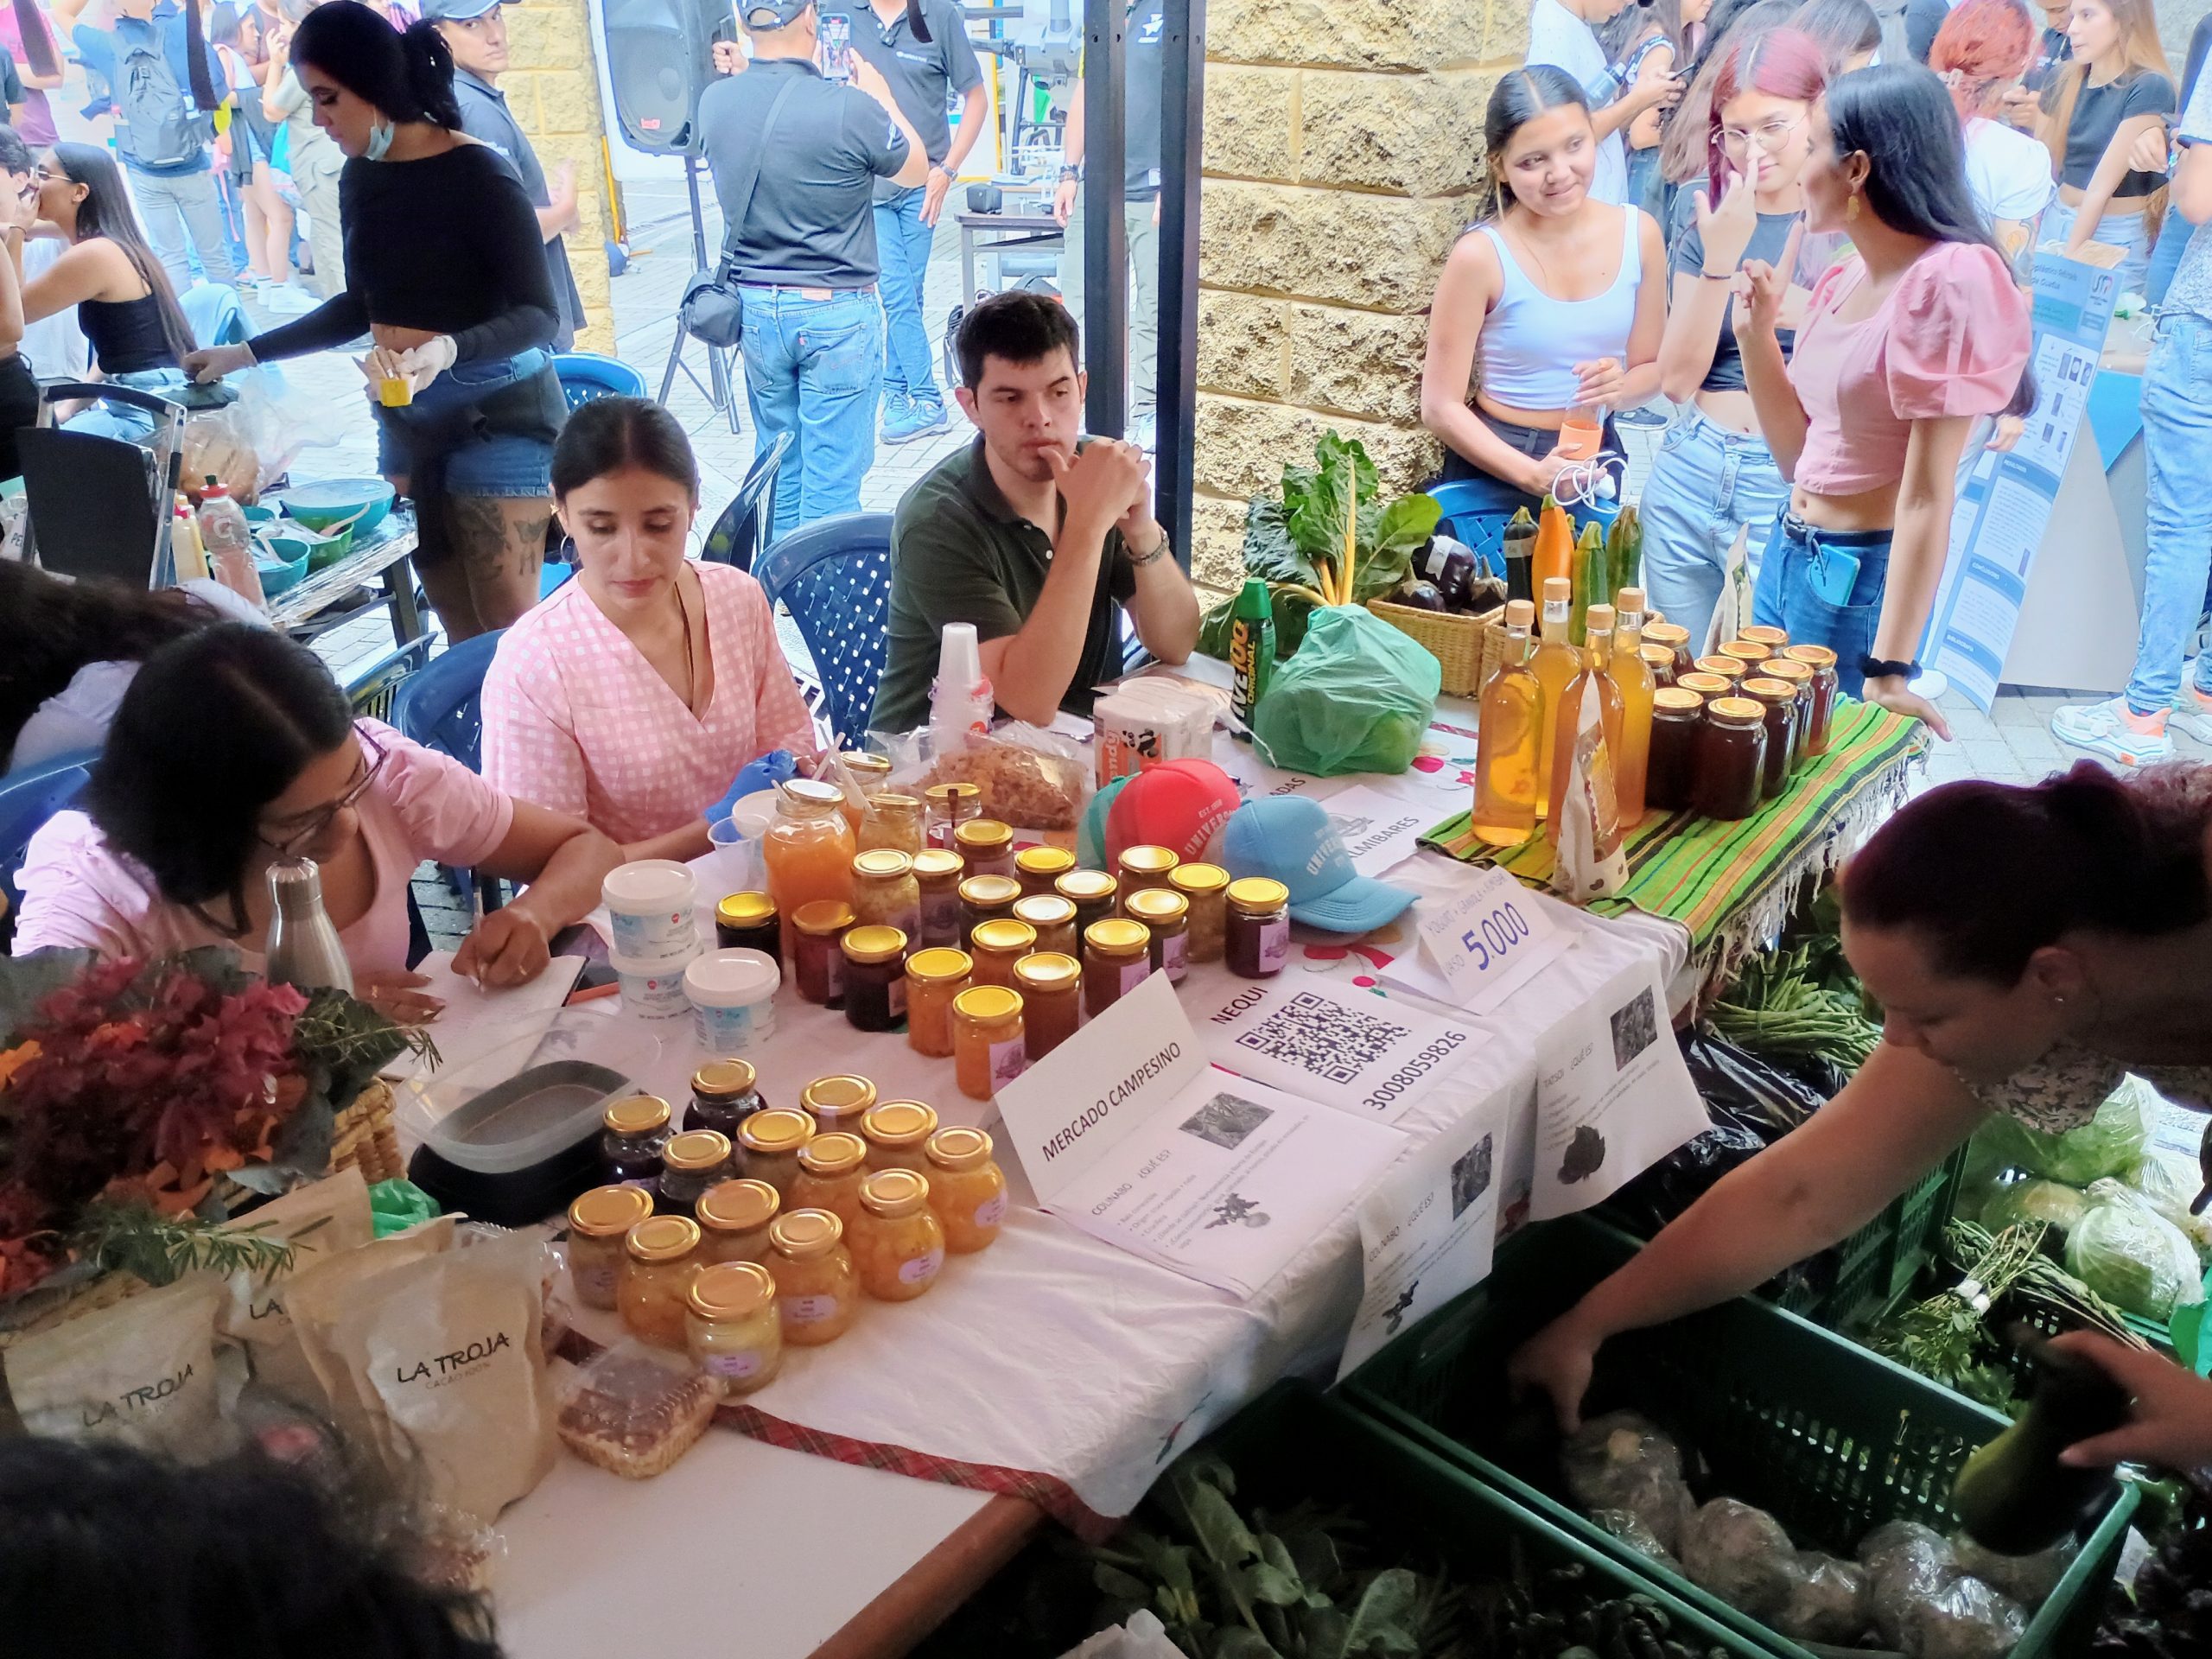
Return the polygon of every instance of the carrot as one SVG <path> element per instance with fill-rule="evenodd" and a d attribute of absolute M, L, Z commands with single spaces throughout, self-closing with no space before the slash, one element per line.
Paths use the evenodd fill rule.
<path fill-rule="evenodd" d="M 1534 552 L 1533 585 L 1537 594 L 1542 593 L 1544 582 L 1551 577 L 1573 578 L 1574 541 L 1568 515 L 1548 494 L 1542 500 Z"/>

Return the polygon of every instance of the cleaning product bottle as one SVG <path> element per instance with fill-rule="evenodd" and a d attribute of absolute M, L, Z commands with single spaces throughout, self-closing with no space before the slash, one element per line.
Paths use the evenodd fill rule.
<path fill-rule="evenodd" d="M 206 556 L 216 579 L 257 607 L 267 602 L 253 556 L 250 528 L 241 508 L 213 475 L 207 475 L 197 523 Z"/>
<path fill-rule="evenodd" d="M 1246 580 L 1231 608 L 1229 658 L 1232 673 L 1231 712 L 1243 728 L 1235 734 L 1241 740 L 1248 739 L 1250 723 L 1274 667 L 1275 648 L 1270 596 L 1266 581 L 1254 576 Z"/>
<path fill-rule="evenodd" d="M 176 496 L 172 509 L 171 553 L 178 582 L 207 579 L 212 575 L 189 501 L 180 491 Z"/>

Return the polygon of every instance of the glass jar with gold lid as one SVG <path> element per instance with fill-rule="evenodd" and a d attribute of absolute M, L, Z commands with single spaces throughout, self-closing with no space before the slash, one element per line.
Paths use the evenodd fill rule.
<path fill-rule="evenodd" d="M 1695 671 L 1677 676 L 1675 689 L 1692 691 L 1706 702 L 1733 695 L 1734 682 L 1729 676 Z"/>
<path fill-rule="evenodd" d="M 1122 901 L 1128 919 L 1141 923 L 1150 930 L 1148 950 L 1154 971 L 1165 973 L 1172 983 L 1181 983 L 1187 972 L 1188 919 L 1189 900 L 1171 887 L 1139 889 Z"/>
<path fill-rule="evenodd" d="M 988 874 L 969 876 L 959 884 L 962 923 L 960 944 L 964 949 L 971 949 L 973 929 L 987 921 L 1012 918 L 1013 907 L 1021 896 L 1020 886 L 1012 877 Z"/>
<path fill-rule="evenodd" d="M 857 925 L 894 926 L 912 938 L 918 933 L 920 924 L 920 896 L 912 856 L 898 850 L 877 849 L 859 853 L 853 861 L 854 893 L 852 903 Z"/>
<path fill-rule="evenodd" d="M 843 993 L 843 960 L 839 946 L 843 933 L 855 925 L 855 914 L 849 904 L 842 900 L 822 899 L 799 906 L 790 918 L 794 976 L 800 996 L 810 1002 L 835 1008 L 842 1007 Z"/>
<path fill-rule="evenodd" d="M 1024 999 L 1024 1040 L 1027 1062 L 1033 1064 L 1074 1034 L 1079 1022 L 1081 995 L 1081 965 L 1074 956 L 1064 953 L 1039 951 L 1025 957 L 1014 964 L 1014 988 Z"/>
<path fill-rule="evenodd" d="M 634 1224 L 626 1236 L 626 1256 L 618 1277 L 617 1302 L 625 1326 L 641 1341 L 679 1352 L 684 1350 L 683 1307 L 690 1282 L 699 1266 L 698 1249 L 702 1235 L 697 1223 L 689 1216 L 659 1215 Z"/>
<path fill-rule="evenodd" d="M 878 1300 L 901 1301 L 920 1297 L 933 1285 L 942 1271 L 947 1249 L 942 1225 L 928 1205 L 929 1183 L 925 1177 L 910 1169 L 899 1168 L 870 1173 L 861 1188 L 861 1217 L 849 1233 L 855 1268 L 862 1291 Z"/>
<path fill-rule="evenodd" d="M 783 1207 L 778 1192 L 766 1182 L 750 1178 L 723 1181 L 709 1189 L 694 1209 L 702 1230 L 701 1259 L 704 1262 L 762 1260 L 768 1249 L 768 1229 Z"/>
<path fill-rule="evenodd" d="M 1016 854 L 1014 873 L 1026 897 L 1053 893 L 1058 878 L 1075 869 L 1075 855 L 1063 848 L 1039 845 L 1023 849 Z"/>
<path fill-rule="evenodd" d="M 848 931 L 839 944 L 844 960 L 846 1018 L 858 1030 L 874 1032 L 890 1031 L 905 1016 L 906 1006 L 904 962 L 910 936 L 893 926 L 861 926 Z"/>
<path fill-rule="evenodd" d="M 972 962 L 968 953 L 952 948 L 932 948 L 909 955 L 906 967 L 909 1046 L 918 1053 L 932 1058 L 950 1058 L 953 1052 L 950 1014 L 953 999 L 969 986 Z"/>
<path fill-rule="evenodd" d="M 671 1132 L 672 1109 L 665 1099 L 649 1094 L 639 1094 L 612 1101 L 603 1112 L 600 1162 L 607 1183 L 638 1185 L 651 1190 L 657 1188 L 661 1165 L 661 1149 Z"/>
<path fill-rule="evenodd" d="M 1024 922 L 1008 917 L 980 922 L 971 932 L 969 953 L 971 958 L 971 979 L 975 984 L 1011 988 L 1014 963 L 1036 948 L 1036 931 Z"/>
<path fill-rule="evenodd" d="M 981 786 L 970 782 L 947 782 L 927 786 L 924 791 L 925 802 L 925 839 L 931 847 L 951 850 L 956 827 L 981 817 Z"/>
<path fill-rule="evenodd" d="M 695 1070 L 691 1081 L 691 1100 L 683 1119 L 685 1130 L 714 1129 L 734 1140 L 743 1120 L 765 1104 L 758 1090 L 756 1068 L 741 1058 L 711 1060 Z"/>
<path fill-rule="evenodd" d="M 1030 926 L 1034 932 L 1034 950 L 1072 955 L 1077 948 L 1076 907 L 1072 901 L 1050 891 L 1024 896 L 1014 906 L 1014 918 Z"/>
<path fill-rule="evenodd" d="M 1179 861 L 1178 855 L 1169 849 L 1159 845 L 1140 844 L 1126 848 L 1116 861 L 1118 900 L 1125 915 L 1128 899 L 1133 893 L 1148 888 L 1168 888 L 1170 874 Z"/>
<path fill-rule="evenodd" d="M 783 1345 L 780 1313 L 775 1281 L 766 1268 L 754 1262 L 735 1262 L 707 1266 L 695 1277 L 686 1300 L 685 1343 L 693 1361 L 725 1400 L 757 1390 L 772 1379 L 779 1368 Z"/>
<path fill-rule="evenodd" d="M 1083 959 L 1085 1013 L 1094 1020 L 1150 975 L 1150 931 L 1142 923 L 1122 918 L 1107 918 L 1084 930 Z"/>
<path fill-rule="evenodd" d="M 938 1127 L 938 1113 L 927 1104 L 912 1101 L 887 1101 L 873 1107 L 861 1121 L 861 1132 L 868 1147 L 867 1164 L 871 1172 L 891 1168 L 906 1168 L 918 1173 L 926 1172 L 925 1143 Z"/>
<path fill-rule="evenodd" d="M 766 1183 L 780 1195 L 785 1192 L 798 1172 L 798 1153 L 816 1131 L 815 1120 L 804 1111 L 770 1107 L 750 1116 L 741 1128 L 739 1145 L 745 1177 Z"/>
<path fill-rule="evenodd" d="M 823 1209 L 837 1215 L 849 1228 L 858 1212 L 860 1184 L 867 1173 L 868 1146 L 858 1134 L 837 1131 L 816 1135 L 799 1153 L 799 1170 L 787 1194 L 790 1209 Z"/>
<path fill-rule="evenodd" d="M 1226 894 L 1225 962 L 1230 972 L 1249 980 L 1271 977 L 1281 973 L 1288 960 L 1290 935 L 1287 887 L 1281 882 L 1267 877 L 1247 877 L 1231 882 Z"/>
<path fill-rule="evenodd" d="M 1745 677 L 1748 671 L 1745 664 L 1734 658 L 1717 653 L 1696 658 L 1694 667 L 1695 674 L 1716 677 L 1732 683 Z"/>
<path fill-rule="evenodd" d="M 782 960 L 779 918 L 773 901 L 765 891 L 746 890 L 726 895 L 717 902 L 715 923 L 718 949 L 756 949 L 779 963 Z"/>
<path fill-rule="evenodd" d="M 952 1019 L 956 1082 L 963 1092 L 973 1099 L 989 1100 L 1000 1087 L 1019 1077 L 1027 1065 L 1023 999 L 1018 992 L 1005 987 L 976 984 L 953 999 Z"/>
<path fill-rule="evenodd" d="M 913 857 L 925 847 L 923 817 L 925 803 L 918 797 L 887 788 L 870 794 L 868 811 L 861 818 L 856 831 L 856 845 L 861 853 L 874 850 L 895 850 Z"/>
<path fill-rule="evenodd" d="M 1012 827 L 996 820 L 978 817 L 955 826 L 952 849 L 963 856 L 967 876 L 988 875 L 1013 877 L 1014 867 Z"/>
<path fill-rule="evenodd" d="M 617 1306 L 617 1290 L 629 1229 L 653 1214 L 652 1196 L 644 1188 L 632 1185 L 613 1185 L 594 1187 L 578 1197 L 568 1209 L 569 1233 L 566 1259 L 574 1294 L 583 1306 L 611 1311 Z"/>
<path fill-rule="evenodd" d="M 672 1136 L 663 1148 L 663 1168 L 657 1188 L 656 1208 L 663 1213 L 688 1215 L 709 1187 L 736 1173 L 733 1165 L 733 1146 L 729 1138 L 715 1130 L 691 1130 Z"/>
<path fill-rule="evenodd" d="M 943 1226 L 947 1250 L 956 1254 L 978 1253 L 995 1241 L 1003 1224 L 1007 1205 L 1006 1179 L 994 1156 L 992 1138 L 982 1130 L 964 1127 L 941 1128 L 927 1142 L 929 1203 Z"/>
<path fill-rule="evenodd" d="M 924 948 L 957 947 L 962 944 L 962 913 L 958 890 L 964 868 L 957 853 L 931 847 L 913 856 L 913 868 L 918 891 L 920 920 L 916 942 Z"/>
<path fill-rule="evenodd" d="M 1188 901 L 1187 958 L 1191 963 L 1200 963 L 1220 960 L 1224 954 L 1227 888 L 1230 879 L 1225 868 L 1205 862 L 1183 862 L 1170 873 L 1170 885 Z"/>
<path fill-rule="evenodd" d="M 814 1079 L 802 1090 L 799 1107 L 811 1117 L 817 1133 L 842 1132 L 858 1134 L 862 1115 L 877 1102 L 878 1092 L 873 1081 L 853 1074 L 835 1074 Z"/>
<path fill-rule="evenodd" d="M 858 1284 L 852 1258 L 843 1242 L 843 1224 L 834 1213 L 816 1210 L 796 1210 L 780 1216 L 771 1226 L 771 1252 L 763 1262 L 776 1283 L 785 1343 L 789 1345 L 819 1346 L 835 1339 L 849 1328 L 857 1310 Z"/>
<path fill-rule="evenodd" d="M 1744 664 L 1745 677 L 1756 677 L 1760 664 L 1775 653 L 1771 648 L 1755 640 L 1741 637 L 1721 645 L 1717 653 Z"/>
<path fill-rule="evenodd" d="M 1114 876 L 1100 870 L 1076 869 L 1058 877 L 1054 883 L 1054 890 L 1076 906 L 1076 926 L 1078 938 L 1090 925 L 1115 914 L 1118 890 Z"/>

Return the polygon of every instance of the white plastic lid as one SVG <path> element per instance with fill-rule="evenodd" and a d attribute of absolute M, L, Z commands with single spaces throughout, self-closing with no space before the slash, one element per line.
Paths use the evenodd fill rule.
<path fill-rule="evenodd" d="M 741 835 L 747 839 L 759 840 L 777 817 L 780 794 L 777 789 L 772 787 L 747 794 L 734 804 L 730 817 Z"/>
<path fill-rule="evenodd" d="M 764 952 L 749 949 L 725 949 L 696 957 L 683 971 L 685 994 L 695 1001 L 715 1007 L 739 1007 L 766 1000 L 773 996 L 781 982 L 779 965 Z"/>
<path fill-rule="evenodd" d="M 693 903 L 696 881 L 688 867 L 671 860 L 634 861 L 614 868 L 603 880 L 601 898 L 609 911 L 629 914 L 650 914 L 669 911 L 688 911 Z"/>

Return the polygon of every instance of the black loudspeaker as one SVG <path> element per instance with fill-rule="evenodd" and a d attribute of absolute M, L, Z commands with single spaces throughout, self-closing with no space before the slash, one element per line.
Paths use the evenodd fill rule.
<path fill-rule="evenodd" d="M 624 140 L 632 147 L 649 153 L 696 154 L 698 147 L 696 113 L 701 93 L 716 78 L 711 60 L 715 23 L 728 24 L 727 8 L 709 9 L 709 0 L 607 0 L 604 11 L 607 57 L 618 124 Z"/>

